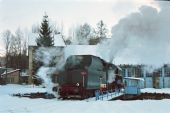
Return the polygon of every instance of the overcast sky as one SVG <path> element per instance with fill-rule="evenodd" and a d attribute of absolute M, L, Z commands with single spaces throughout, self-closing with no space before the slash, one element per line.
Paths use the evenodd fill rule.
<path fill-rule="evenodd" d="M 65 35 L 69 34 L 68 33 L 68 29 L 73 26 L 86 22 L 95 27 L 96 23 L 100 20 L 103 20 L 107 25 L 109 29 L 119 21 L 119 19 L 124 17 L 132 12 L 133 12 L 137 11 L 140 6 L 145 5 L 153 6 L 154 7 L 159 8 L 159 6 L 155 1 L 151 0 L 0 0 L 0 33 L 7 29 L 11 30 L 13 33 L 19 27 L 22 29 L 31 29 L 32 24 L 37 24 L 41 22 L 41 21 L 45 11 L 48 15 L 51 21 L 52 20 L 57 25 L 61 25 L 62 22 L 64 26 Z M 2 41 L 1 39 L 0 48 L 0 53 L 2 52 L 3 46 Z"/>

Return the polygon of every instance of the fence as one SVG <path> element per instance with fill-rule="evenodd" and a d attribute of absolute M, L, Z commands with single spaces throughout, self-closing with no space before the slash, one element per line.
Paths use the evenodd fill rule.
<path fill-rule="evenodd" d="M 120 95 L 121 92 L 122 94 L 121 90 L 113 90 L 115 91 L 111 90 L 105 91 L 96 90 L 95 93 L 96 100 L 104 100 L 104 99 L 108 100 L 112 98 L 116 97 Z"/>

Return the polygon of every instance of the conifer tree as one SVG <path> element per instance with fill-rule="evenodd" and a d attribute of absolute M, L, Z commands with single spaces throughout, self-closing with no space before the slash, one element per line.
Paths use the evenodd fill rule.
<path fill-rule="evenodd" d="M 47 47 L 54 46 L 54 39 L 52 35 L 52 31 L 49 25 L 48 16 L 46 14 L 43 16 L 43 20 L 41 24 L 39 32 L 39 36 L 37 40 L 37 45 L 40 46 Z"/>

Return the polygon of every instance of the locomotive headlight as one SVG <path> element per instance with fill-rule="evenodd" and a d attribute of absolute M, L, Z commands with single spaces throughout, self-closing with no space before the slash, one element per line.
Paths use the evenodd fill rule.
<path fill-rule="evenodd" d="M 79 86 L 79 83 L 76 83 L 76 86 Z"/>

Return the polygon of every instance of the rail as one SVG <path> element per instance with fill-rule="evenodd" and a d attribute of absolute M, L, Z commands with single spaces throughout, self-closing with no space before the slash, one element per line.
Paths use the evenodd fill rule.
<path fill-rule="evenodd" d="M 117 90 L 119 89 L 115 90 L 111 90 L 105 91 L 96 90 L 95 93 L 96 100 L 108 100 L 121 95 L 123 93 L 122 90 Z"/>

